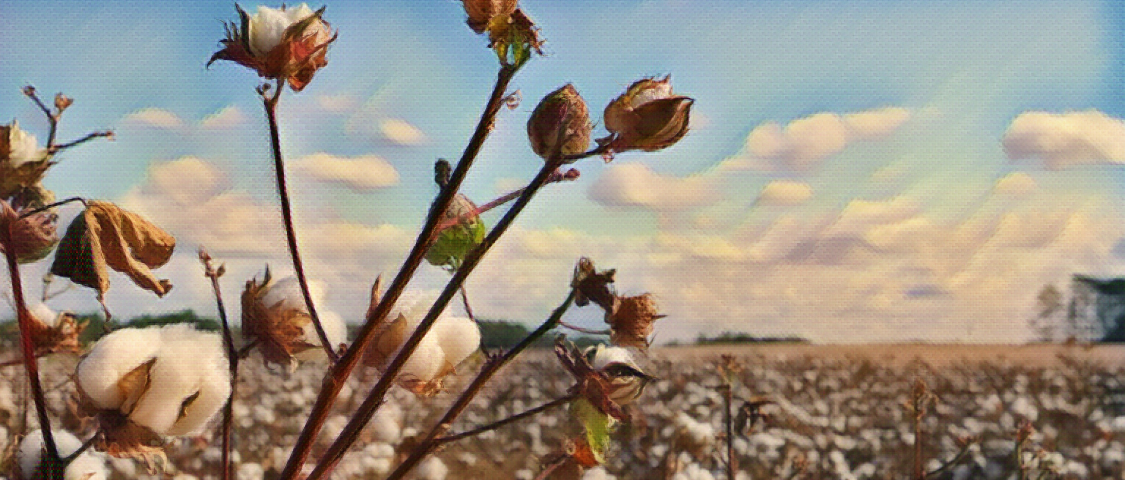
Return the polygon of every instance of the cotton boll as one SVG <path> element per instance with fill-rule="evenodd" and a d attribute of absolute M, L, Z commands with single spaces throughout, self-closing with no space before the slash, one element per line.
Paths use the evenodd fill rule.
<path fill-rule="evenodd" d="M 307 314 L 308 313 L 299 281 L 296 277 L 289 276 L 278 280 L 269 285 L 268 290 L 262 298 L 263 304 L 271 308 L 280 303 L 286 308 L 296 309 Z M 325 286 L 323 282 L 313 280 L 308 282 L 310 294 L 314 304 L 322 304 L 325 296 Z"/>
<path fill-rule="evenodd" d="M 638 368 L 632 354 L 628 349 L 621 347 L 612 347 L 599 344 L 594 351 L 592 366 L 596 369 L 600 370 L 611 364 L 619 363 Z"/>
<path fill-rule="evenodd" d="M 230 393 L 228 364 L 224 352 L 221 337 L 217 334 L 197 331 L 191 325 L 177 324 L 160 328 L 162 346 L 149 373 L 149 385 L 129 416 L 133 422 L 151 429 L 158 434 L 171 435 L 184 435 L 199 430 L 222 407 Z"/>
<path fill-rule="evenodd" d="M 118 381 L 127 374 L 138 367 L 155 358 L 161 346 L 161 334 L 158 328 L 139 329 L 128 328 L 117 330 L 103 337 L 77 367 L 78 383 L 84 393 L 99 409 L 118 409 L 125 400 L 125 393 L 118 386 Z"/>
<path fill-rule="evenodd" d="M 38 303 L 28 309 L 33 316 L 46 326 L 51 327 L 55 327 L 58 318 L 58 314 L 44 303 Z"/>
<path fill-rule="evenodd" d="M 419 480 L 444 480 L 449 472 L 448 467 L 437 457 L 431 456 L 418 465 L 415 478 Z"/>
<path fill-rule="evenodd" d="M 64 472 L 64 480 L 107 480 L 108 472 L 103 461 L 97 455 L 85 452 L 68 465 Z M 39 464 L 44 445 L 42 430 L 35 430 L 22 440 L 16 455 L 20 470 L 24 477 L 29 478 Z M 80 440 L 68 432 L 60 430 L 52 430 L 52 435 L 60 456 L 69 456 L 83 446 Z"/>
<path fill-rule="evenodd" d="M 400 370 L 400 376 L 407 379 L 425 382 L 432 380 L 440 374 L 446 363 L 446 359 L 442 349 L 432 335 L 426 335 L 419 343 L 416 349 Z"/>
<path fill-rule="evenodd" d="M 346 343 L 347 327 L 341 316 L 331 311 L 318 311 L 318 315 L 330 345 L 335 349 L 342 343 Z M 294 358 L 301 361 L 309 361 L 326 359 L 327 357 L 321 345 L 321 341 L 314 325 L 311 321 L 303 327 L 303 340 L 312 345 L 316 345 L 316 348 L 312 348 L 293 354 Z"/>
<path fill-rule="evenodd" d="M 443 316 L 438 321 L 429 335 L 435 335 L 438 343 L 441 347 L 447 360 L 454 366 L 458 364 L 479 348 L 481 337 L 480 330 L 477 324 L 469 318 L 463 317 Z"/>

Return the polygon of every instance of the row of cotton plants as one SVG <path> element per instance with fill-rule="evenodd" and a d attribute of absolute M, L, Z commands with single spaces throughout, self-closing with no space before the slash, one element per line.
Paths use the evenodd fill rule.
<path fill-rule="evenodd" d="M 472 312 L 462 286 L 476 266 L 543 186 L 577 179 L 577 161 L 593 157 L 608 161 L 625 152 L 663 150 L 686 136 L 693 99 L 673 92 L 670 77 L 638 79 L 603 108 L 604 137 L 595 140 L 589 107 L 574 85 L 568 83 L 545 95 L 526 121 L 529 150 L 543 165 L 527 186 L 479 207 L 459 189 L 504 105 L 514 106 L 520 97 L 508 88 L 522 67 L 541 53 L 540 30 L 515 0 L 463 0 L 469 28 L 486 38 L 499 63 L 496 85 L 458 163 L 437 160 L 435 180 L 440 190 L 400 271 L 385 287 L 376 279 L 365 318 L 346 319 L 322 309 L 324 286 L 306 277 L 292 214 L 278 116 L 284 91 L 302 92 L 328 64 L 329 50 L 341 34 L 326 21 L 327 8 L 260 6 L 251 13 L 238 6 L 207 66 L 238 65 L 263 79 L 254 89 L 266 115 L 279 204 L 294 276 L 276 279 L 268 267 L 256 278 L 241 279 L 241 336 L 236 338 L 223 301 L 227 269 L 200 245 L 201 282 L 210 282 L 222 331 L 206 333 L 186 324 L 139 328 L 116 324 L 106 295 L 114 270 L 159 299 L 174 287 L 157 272 L 171 259 L 178 240 L 159 226 L 108 201 L 71 197 L 61 201 L 41 183 L 56 163 L 55 154 L 99 138 L 114 138 L 111 131 L 95 132 L 67 143 L 56 142 L 57 125 L 75 101 L 60 93 L 49 106 L 30 85 L 22 93 L 46 115 L 49 132 L 44 146 L 15 121 L 0 127 L 0 246 L 7 261 L 26 389 L 10 393 L 28 399 L 10 427 L 9 474 L 20 479 L 100 479 L 112 470 L 138 476 L 137 466 L 150 473 L 188 471 L 224 479 L 264 475 L 263 460 L 249 463 L 248 443 L 268 442 L 271 479 L 326 478 L 338 471 L 402 478 L 413 473 L 443 477 L 444 465 L 435 455 L 449 444 L 567 405 L 574 431 L 555 442 L 558 455 L 540 460 L 538 475 L 574 475 L 610 462 L 611 434 L 630 420 L 624 408 L 639 398 L 652 378 L 640 367 L 660 315 L 651 295 L 623 296 L 615 293 L 614 270 L 596 270 L 591 259 L 579 258 L 573 277 L 557 279 L 571 291 L 532 334 L 507 351 L 478 354 L 482 334 L 474 318 L 450 315 L 449 304 L 459 292 L 467 312 Z M 497 374 L 536 341 L 564 325 L 562 317 L 572 305 L 601 308 L 607 325 L 602 346 L 582 351 L 560 337 L 555 346 L 556 369 L 569 373 L 568 387 L 542 403 L 457 433 L 447 429 L 467 412 Z M 106 317 L 106 332 L 91 346 L 77 341 L 87 326 L 70 313 L 28 303 L 19 266 L 52 258 L 50 275 L 92 290 Z M 450 280 L 438 296 L 422 297 L 405 289 L 423 260 L 450 273 Z M 39 372 L 39 357 L 77 355 L 80 360 L 52 387 Z M 404 418 L 430 397 L 458 392 L 439 418 Z M 295 374 L 302 368 L 321 376 L 318 384 L 261 379 Z M 59 211 L 81 203 L 83 209 L 59 237 Z M 480 214 L 509 202 L 513 203 L 490 229 Z M 357 468 L 353 461 L 357 448 L 373 456 Z M 240 404 L 247 389 L 257 389 L 262 398 Z M 354 338 L 348 338 L 346 320 L 362 325 Z M 265 364 L 272 373 L 240 374 Z M 365 434 L 373 425 L 379 433 L 376 440 Z M 293 389 L 270 390 L 279 384 Z"/>

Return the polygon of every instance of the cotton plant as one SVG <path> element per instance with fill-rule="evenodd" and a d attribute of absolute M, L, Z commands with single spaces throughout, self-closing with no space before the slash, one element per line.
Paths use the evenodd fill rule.
<path fill-rule="evenodd" d="M 325 351 L 321 349 L 317 331 L 303 296 L 300 283 L 296 277 L 273 278 L 268 267 L 261 281 L 255 278 L 247 282 L 242 295 L 242 317 L 243 337 L 261 352 L 264 360 L 268 363 L 294 368 L 299 361 L 311 361 L 327 359 Z M 341 316 L 331 312 L 325 312 L 320 317 L 322 327 L 331 345 L 341 349 L 346 343 L 347 327 Z M 311 282 L 310 290 L 314 303 L 322 303 L 325 296 L 325 289 L 322 283 Z"/>
<path fill-rule="evenodd" d="M 63 474 L 63 480 L 108 480 L 109 474 L 105 460 L 97 454 L 83 449 L 83 443 L 71 433 L 64 430 L 54 430 L 52 435 L 57 446 L 59 454 L 66 458 L 70 461 L 65 467 Z M 39 480 L 46 477 L 44 473 L 40 470 L 45 448 L 43 431 L 37 429 L 28 434 L 21 442 L 16 453 L 14 479 L 19 480 Z"/>
<path fill-rule="evenodd" d="M 142 458 L 149 462 L 163 455 L 160 449 L 164 438 L 196 434 L 202 431 L 228 399 L 231 389 L 227 360 L 222 338 L 218 334 L 196 330 L 192 325 L 174 324 L 160 327 L 118 329 L 99 340 L 77 367 L 76 380 L 83 408 L 99 421 L 96 448 L 115 456 Z"/>

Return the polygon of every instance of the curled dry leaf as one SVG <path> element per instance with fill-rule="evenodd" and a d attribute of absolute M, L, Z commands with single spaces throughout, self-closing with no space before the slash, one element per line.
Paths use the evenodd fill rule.
<path fill-rule="evenodd" d="M 68 278 L 76 283 L 97 290 L 100 299 L 109 288 L 108 267 L 127 275 L 139 286 L 162 296 L 173 287 L 169 280 L 156 278 L 150 269 L 162 266 L 171 258 L 175 245 L 175 238 L 135 213 L 126 211 L 109 202 L 91 201 L 84 212 L 71 223 L 58 247 L 58 251 L 51 269 L 52 274 Z"/>
<path fill-rule="evenodd" d="M 74 315 L 68 312 L 64 312 L 55 317 L 53 327 L 33 314 L 31 323 L 30 335 L 35 348 L 36 357 L 54 353 L 79 353 L 82 349 L 78 338 L 88 325 L 88 321 L 79 323 Z"/>
<path fill-rule="evenodd" d="M 611 327 L 611 342 L 616 345 L 634 347 L 644 350 L 650 345 L 650 338 L 653 332 L 653 325 L 656 320 L 665 317 L 658 313 L 657 306 L 650 293 L 637 296 L 623 297 L 616 297 L 614 304 L 616 308 L 613 312 L 607 309 L 605 320 Z"/>
<path fill-rule="evenodd" d="M 617 309 L 617 297 L 612 284 L 615 280 L 615 269 L 604 270 L 600 272 L 596 271 L 593 261 L 586 257 L 581 257 L 576 265 L 572 281 L 572 288 L 577 290 L 575 304 L 579 306 L 585 306 L 592 302 L 602 307 L 609 314 Z"/>

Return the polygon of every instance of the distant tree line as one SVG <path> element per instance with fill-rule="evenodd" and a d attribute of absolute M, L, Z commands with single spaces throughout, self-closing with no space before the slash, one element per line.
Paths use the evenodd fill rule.
<path fill-rule="evenodd" d="M 219 323 L 216 319 L 198 316 L 191 308 L 180 311 L 157 315 L 148 314 L 136 317 L 124 322 L 114 322 L 114 326 L 142 327 L 182 323 L 194 324 L 200 330 L 216 331 L 221 328 Z M 76 315 L 77 323 L 89 322 L 87 327 L 78 338 L 83 343 L 93 342 L 107 333 L 104 317 L 100 313 Z M 0 343 L 14 343 L 18 338 L 18 326 L 13 318 L 0 323 Z"/>
<path fill-rule="evenodd" d="M 1071 280 L 1068 295 L 1053 284 L 1044 285 L 1037 296 L 1037 315 L 1028 321 L 1036 341 L 1045 342 L 1070 341 L 1125 342 L 1125 278 L 1100 279 L 1083 275 L 1074 275 Z"/>

